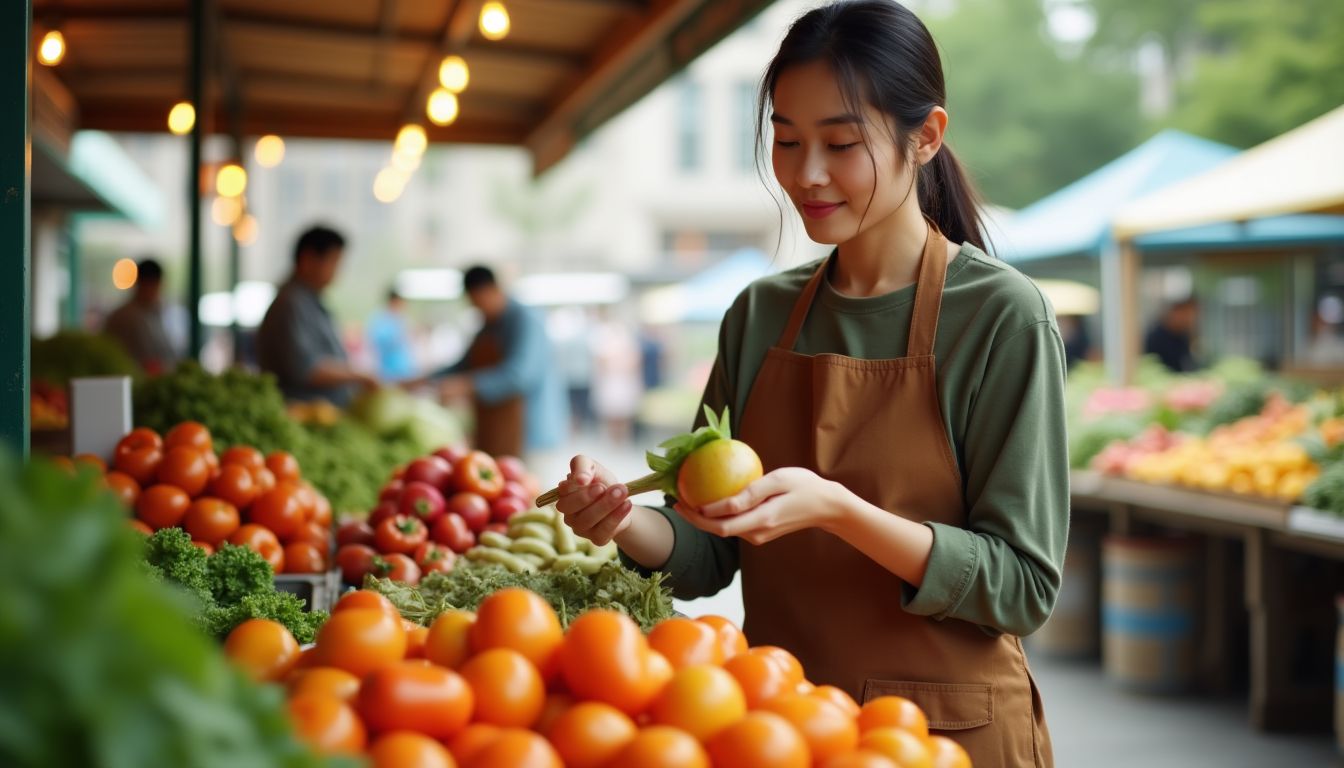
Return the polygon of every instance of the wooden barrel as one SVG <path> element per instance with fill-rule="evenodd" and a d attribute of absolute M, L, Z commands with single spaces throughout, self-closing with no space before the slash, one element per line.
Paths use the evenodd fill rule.
<path fill-rule="evenodd" d="M 1194 677 L 1197 640 L 1197 615 L 1198 563 L 1196 542 L 1185 538 L 1142 538 L 1110 536 L 1103 542 L 1103 589 L 1102 612 L 1103 664 L 1107 677 L 1123 687 L 1137 691 L 1161 693 L 1178 692 L 1188 687 Z"/>
<path fill-rule="evenodd" d="M 1095 658 L 1099 650 L 1099 556 L 1100 550 L 1098 537 L 1071 535 L 1066 553 L 1061 585 L 1053 612 L 1045 624 L 1028 638 L 1031 651 L 1049 657 L 1065 659 Z"/>

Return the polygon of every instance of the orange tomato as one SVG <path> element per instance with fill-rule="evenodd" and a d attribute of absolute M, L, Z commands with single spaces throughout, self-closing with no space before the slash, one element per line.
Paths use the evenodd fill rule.
<path fill-rule="evenodd" d="M 417 626 L 416 627 L 407 629 L 407 646 L 406 659 L 425 659 L 424 653 L 429 631 L 428 627 Z"/>
<path fill-rule="evenodd" d="M 457 768 L 451 755 L 442 745 L 433 739 L 417 733 L 403 731 L 389 732 L 375 740 L 369 748 L 368 755 L 371 761 L 371 768 Z"/>
<path fill-rule="evenodd" d="M 326 558 L 322 549 L 308 542 L 296 542 L 284 546 L 284 565 L 286 573 L 300 573 L 313 574 L 326 572 L 327 566 Z"/>
<path fill-rule="evenodd" d="M 707 748 L 715 768 L 809 768 L 812 764 L 811 754 L 806 740 L 786 719 L 772 712 L 760 711 L 749 713 L 737 722 L 722 731 L 707 743 Z"/>
<path fill-rule="evenodd" d="M 232 504 L 238 509 L 245 509 L 254 501 L 258 494 L 256 481 L 251 471 L 242 465 L 234 464 L 226 464 L 221 467 L 219 474 L 210 483 L 210 492 L 215 496 Z"/>
<path fill-rule="evenodd" d="M 518 651 L 544 673 L 553 671 L 553 657 L 564 641 L 564 632 L 554 611 L 544 599 L 529 590 L 518 588 L 507 588 L 494 593 L 481 602 L 476 611 L 476 620 L 469 630 L 469 635 L 472 651 L 477 653 L 494 648 L 508 648 Z"/>
<path fill-rule="evenodd" d="M 316 511 L 318 495 L 315 489 L 307 483 L 294 480 L 288 480 L 278 484 L 286 484 L 293 488 L 294 493 L 299 503 L 304 522 L 312 520 Z"/>
<path fill-rule="evenodd" d="M 209 431 L 203 424 L 193 421 L 186 421 L 178 424 L 170 429 L 163 438 L 163 444 L 165 448 L 180 446 L 190 447 L 203 452 L 213 452 L 213 440 Z"/>
<path fill-rule="evenodd" d="M 378 668 L 363 680 L 356 702 L 358 711 L 368 728 L 376 733 L 400 729 L 414 731 L 438 739 L 450 739 L 470 722 L 476 697 L 464 678 L 455 672 L 430 664 L 413 661 L 405 661 Z M 345 616 L 356 615 L 351 611 Z"/>
<path fill-rule="evenodd" d="M 190 497 L 180 488 L 169 485 L 154 485 L 144 490 L 137 501 L 136 512 L 138 517 L 155 530 L 178 525 L 186 513 L 191 503 Z"/>
<path fill-rule="evenodd" d="M 859 744 L 859 748 L 879 753 L 891 759 L 903 768 L 933 768 L 932 758 L 926 741 L 911 732 L 890 726 L 871 728 L 862 734 Z"/>
<path fill-rule="evenodd" d="M 570 625 L 560 652 L 560 665 L 564 680 L 570 691 L 580 699 L 605 702 L 632 716 L 642 713 L 658 694 L 658 683 L 647 657 L 652 653 L 637 624 L 625 614 L 608 610 L 592 610 L 582 615 Z"/>
<path fill-rule="evenodd" d="M 72 475 L 76 475 L 77 469 L 73 461 L 69 456 L 55 456 L 50 458 L 50 464 L 58 468 L 67 474 Z"/>
<path fill-rule="evenodd" d="M 471 723 L 450 740 L 449 746 L 451 753 L 459 765 L 464 765 L 503 733 L 504 729 L 497 726 L 481 723 Z"/>
<path fill-rule="evenodd" d="M 528 728 L 534 724 L 540 715 L 546 699 L 545 686 L 537 669 L 526 657 L 516 651 L 505 648 L 494 648 L 474 656 L 461 667 L 461 675 L 467 680 L 475 694 L 474 720 L 504 727 Z"/>
<path fill-rule="evenodd" d="M 404 658 L 407 644 L 406 632 L 397 618 L 381 611 L 362 609 L 349 609 L 334 612 L 318 632 L 316 641 L 319 664 L 342 668 L 360 678 L 378 669 L 399 662 Z"/>
<path fill-rule="evenodd" d="M 330 528 L 314 521 L 310 521 L 302 524 L 299 529 L 290 539 L 288 543 L 308 543 L 319 549 L 324 555 L 330 551 L 332 540 Z"/>
<path fill-rule="evenodd" d="M 240 526 L 240 519 L 238 511 L 232 504 L 216 498 L 204 497 L 192 502 L 182 520 L 182 527 L 196 540 L 203 541 L 215 546 L 228 539 Z"/>
<path fill-rule="evenodd" d="M 225 641 L 224 650 L 226 656 L 253 679 L 260 681 L 278 681 L 286 676 L 298 660 L 300 652 L 298 644 L 287 628 L 277 622 L 265 619 L 250 619 L 240 624 L 231 631 Z"/>
<path fill-rule="evenodd" d="M 550 692 L 547 696 L 540 715 L 532 728 L 539 733 L 547 734 L 556 720 L 576 704 L 576 700 L 566 692 Z"/>
<path fill-rule="evenodd" d="M 949 738 L 941 735 L 930 735 L 927 742 L 932 758 L 932 768 L 971 768 L 972 762 L 967 752 L 961 745 Z"/>
<path fill-rule="evenodd" d="M 354 590 L 344 594 L 332 608 L 332 613 L 348 610 L 376 610 L 401 620 L 400 613 L 388 598 L 377 592 L 369 590 Z"/>
<path fill-rule="evenodd" d="M 538 734 L 524 729 L 503 729 L 496 737 L 475 754 L 464 764 L 464 768 L 566 768 L 548 741 Z"/>
<path fill-rule="evenodd" d="M 215 550 L 214 546 L 206 542 L 193 540 L 192 545 L 203 551 L 208 556 L 214 554 Z"/>
<path fill-rule="evenodd" d="M 257 552 L 270 564 L 274 573 L 282 573 L 284 569 L 284 551 L 274 533 L 266 527 L 249 523 L 241 526 L 228 537 L 227 541 L 237 546 L 245 546 Z"/>
<path fill-rule="evenodd" d="M 150 447 L 161 449 L 165 446 L 162 439 L 155 431 L 144 427 L 136 428 L 119 440 L 114 450 L 114 458 L 123 454 Z"/>
<path fill-rule="evenodd" d="M 249 510 L 249 518 L 251 522 L 265 526 L 279 538 L 287 540 L 299 530 L 305 520 L 297 486 L 283 482 L 271 490 L 261 494 L 252 504 Z"/>
<path fill-rule="evenodd" d="M 74 456 L 71 463 L 77 467 L 80 465 L 85 465 L 93 467 L 97 470 L 99 474 L 105 474 L 107 470 L 106 462 L 99 456 L 89 453 L 83 453 Z"/>
<path fill-rule="evenodd" d="M 753 449 L 742 441 L 729 439 L 716 439 L 691 452 L 682 463 L 677 476 L 678 499 L 692 508 L 698 508 L 735 495 L 745 489 L 749 484 L 762 477 L 763 469 L 760 459 Z"/>
<path fill-rule="evenodd" d="M 316 500 L 316 504 L 311 517 L 311 521 L 319 524 L 328 529 L 331 527 L 333 520 L 333 509 L 327 497 L 314 489 L 314 493 Z"/>
<path fill-rule="evenodd" d="M 929 737 L 927 718 L 921 709 L 913 702 L 906 698 L 895 696 L 882 696 L 866 702 L 861 708 L 857 721 L 860 731 L 864 732 L 877 727 L 893 727 L 909 731 L 923 740 Z"/>
<path fill-rule="evenodd" d="M 309 694 L 327 696 L 344 701 L 352 701 L 358 692 L 360 685 L 359 678 L 344 670 L 333 667 L 315 666 L 295 671 L 291 676 L 288 683 L 288 691 L 291 698 Z"/>
<path fill-rule="evenodd" d="M 898 764 L 879 753 L 870 750 L 862 749 L 835 756 L 820 764 L 820 768 L 905 768 L 903 764 Z"/>
<path fill-rule="evenodd" d="M 859 733 L 856 723 L 834 704 L 808 696 L 791 694 L 766 702 L 765 708 L 782 716 L 798 729 L 808 743 L 814 761 L 821 762 L 833 756 L 854 750 L 858 743 Z"/>
<path fill-rule="evenodd" d="M 743 653 L 728 659 L 722 667 L 735 678 L 743 690 L 749 709 L 759 709 L 768 701 L 793 692 L 783 668 L 777 663 L 763 655 Z"/>
<path fill-rule="evenodd" d="M 699 742 L 691 735 L 670 726 L 652 726 L 643 729 L 620 751 L 610 765 L 625 768 L 710 768 L 709 756 Z"/>
<path fill-rule="evenodd" d="M 723 653 L 724 660 L 730 659 L 737 655 L 748 651 L 748 643 L 746 637 L 738 627 L 726 618 L 716 615 L 706 615 L 695 620 L 708 625 L 716 631 Z"/>
<path fill-rule="evenodd" d="M 368 743 L 365 726 L 347 703 L 338 698 L 314 693 L 307 693 L 289 698 L 288 710 L 296 732 L 300 739 L 322 754 L 360 754 Z"/>
<path fill-rule="evenodd" d="M 220 458 L 221 465 L 225 466 L 232 465 L 239 465 L 251 470 L 255 470 L 265 468 L 265 461 L 263 455 L 254 447 L 243 445 L 235 445 L 224 451 Z"/>
<path fill-rule="evenodd" d="M 708 624 L 685 618 L 678 617 L 663 621 L 654 627 L 648 636 L 649 646 L 664 656 L 675 669 L 701 664 L 721 665 L 725 659 L 723 646 L 715 629 Z"/>
<path fill-rule="evenodd" d="M 638 734 L 638 728 L 632 720 L 618 709 L 600 702 L 579 702 L 563 712 L 545 732 L 567 768 L 603 768 Z"/>
<path fill-rule="evenodd" d="M 821 685 L 813 688 L 807 695 L 822 699 L 836 705 L 851 718 L 857 718 L 861 710 L 859 705 L 843 690 L 831 685 Z"/>
<path fill-rule="evenodd" d="M 161 448 L 150 446 L 130 450 L 124 453 L 119 451 L 114 458 L 114 469 L 128 475 L 143 487 L 153 483 L 163 459 L 163 452 Z"/>
<path fill-rule="evenodd" d="M 432 662 L 448 668 L 457 669 L 471 656 L 470 643 L 470 631 L 477 619 L 474 612 L 452 610 L 439 615 L 431 625 L 425 648 L 425 657 Z"/>
<path fill-rule="evenodd" d="M 263 466 L 263 467 L 251 470 L 254 478 L 254 482 L 258 496 L 272 490 L 278 485 L 274 475 L 270 470 Z"/>
<path fill-rule="evenodd" d="M 128 523 L 132 529 L 144 536 L 152 535 L 153 529 L 140 520 L 132 518 L 133 519 L 128 519 Z"/>
<path fill-rule="evenodd" d="M 126 508 L 134 509 L 141 491 L 139 484 L 127 474 L 119 471 L 111 471 L 104 476 L 104 483 L 120 500 Z"/>
<path fill-rule="evenodd" d="M 274 476 L 277 483 L 285 481 L 298 481 L 300 477 L 300 467 L 294 456 L 284 451 L 274 451 L 265 457 L 265 466 Z"/>
<path fill-rule="evenodd" d="M 731 674 L 714 665 L 695 665 L 678 670 L 652 704 L 650 711 L 653 722 L 679 728 L 705 742 L 721 731 L 741 719 L 747 712 L 746 701 L 741 689 Z"/>
<path fill-rule="evenodd" d="M 210 479 L 210 468 L 203 453 L 197 449 L 185 446 L 175 446 L 165 450 L 163 458 L 157 472 L 157 478 L 160 483 L 176 486 L 180 488 L 193 498 L 200 495 L 205 489 Z"/>
<path fill-rule="evenodd" d="M 786 678 L 791 686 L 795 686 L 805 681 L 804 669 L 798 659 L 791 652 L 776 646 L 757 646 L 749 650 L 750 653 L 760 655 L 773 660 L 782 667 L 786 674 Z"/>

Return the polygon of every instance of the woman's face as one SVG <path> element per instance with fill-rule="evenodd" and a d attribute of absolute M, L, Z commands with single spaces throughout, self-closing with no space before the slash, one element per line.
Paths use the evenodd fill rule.
<path fill-rule="evenodd" d="M 775 176 L 800 213 L 810 239 L 822 244 L 840 244 L 889 220 L 910 192 L 912 178 L 902 150 L 894 140 L 891 120 L 866 103 L 862 114 L 855 115 L 847 108 L 838 83 L 828 63 L 820 61 L 785 69 L 778 77 L 773 96 L 773 130 L 772 164 Z"/>

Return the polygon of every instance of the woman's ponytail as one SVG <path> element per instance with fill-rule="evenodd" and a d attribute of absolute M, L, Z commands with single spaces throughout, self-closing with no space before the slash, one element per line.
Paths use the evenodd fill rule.
<path fill-rule="evenodd" d="M 981 221 L 978 195 L 949 146 L 945 143 L 931 160 L 920 168 L 919 184 L 919 202 L 922 211 L 951 242 L 958 243 L 969 243 L 984 251 L 988 251 L 988 244 Z"/>

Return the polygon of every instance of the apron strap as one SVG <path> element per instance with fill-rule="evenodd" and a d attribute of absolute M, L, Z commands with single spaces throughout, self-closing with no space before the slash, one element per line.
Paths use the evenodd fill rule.
<path fill-rule="evenodd" d="M 945 238 L 934 225 L 930 223 L 920 266 L 906 356 L 912 357 L 933 355 L 936 334 L 947 268 Z"/>
<path fill-rule="evenodd" d="M 791 351 L 794 347 L 802 326 L 821 283 L 825 278 L 826 271 L 833 257 L 827 257 L 819 266 L 816 272 L 806 285 L 802 293 L 793 308 L 788 322 L 777 343 L 778 347 Z"/>

